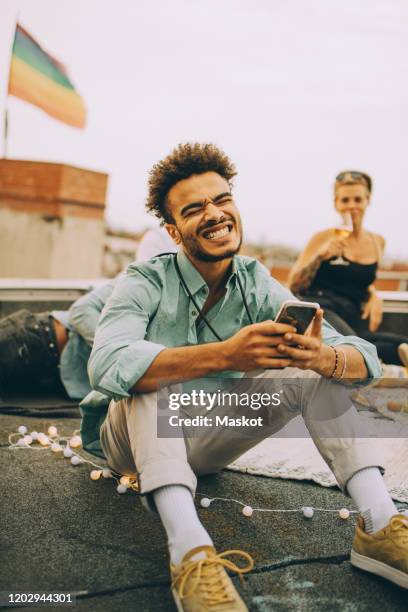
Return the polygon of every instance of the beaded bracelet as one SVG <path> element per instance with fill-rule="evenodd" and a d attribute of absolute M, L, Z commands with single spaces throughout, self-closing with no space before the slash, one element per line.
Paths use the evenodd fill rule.
<path fill-rule="evenodd" d="M 334 368 L 330 376 L 330 378 L 334 378 L 334 376 L 338 366 L 338 362 L 339 356 L 338 352 L 334 346 L 330 345 L 333 350 L 334 350 L 335 356 L 335 363 Z"/>

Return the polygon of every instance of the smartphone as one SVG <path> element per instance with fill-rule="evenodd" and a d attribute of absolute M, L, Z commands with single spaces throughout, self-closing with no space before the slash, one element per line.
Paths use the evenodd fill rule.
<path fill-rule="evenodd" d="M 320 307 L 319 303 L 302 301 L 286 300 L 281 306 L 275 318 L 275 322 L 288 324 L 296 327 L 298 334 L 304 334 L 311 323 L 317 311 Z"/>

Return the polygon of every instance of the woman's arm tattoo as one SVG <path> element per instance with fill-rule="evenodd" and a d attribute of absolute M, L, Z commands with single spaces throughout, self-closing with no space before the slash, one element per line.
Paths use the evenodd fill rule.
<path fill-rule="evenodd" d="M 299 270 L 293 277 L 290 284 L 290 288 L 293 293 L 301 293 L 309 288 L 322 262 L 322 258 L 318 254 L 314 259 Z"/>

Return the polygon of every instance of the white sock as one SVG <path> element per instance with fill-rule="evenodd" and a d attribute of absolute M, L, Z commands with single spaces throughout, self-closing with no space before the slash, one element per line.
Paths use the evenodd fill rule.
<path fill-rule="evenodd" d="M 374 533 L 385 527 L 389 523 L 390 517 L 398 513 L 398 511 L 387 489 L 383 478 L 379 469 L 375 467 L 370 467 L 357 472 L 347 483 L 347 489 L 350 496 L 364 519 L 366 533 Z"/>
<path fill-rule="evenodd" d="M 189 551 L 197 546 L 208 545 L 213 546 L 213 543 L 209 535 L 201 523 L 199 519 L 191 492 L 187 487 L 180 485 L 169 485 L 158 489 L 153 492 L 153 499 L 167 535 L 171 562 L 174 564 L 180 564 L 184 555 Z"/>

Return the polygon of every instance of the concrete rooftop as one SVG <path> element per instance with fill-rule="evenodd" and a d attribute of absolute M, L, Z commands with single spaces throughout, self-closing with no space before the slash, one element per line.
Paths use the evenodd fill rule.
<path fill-rule="evenodd" d="M 117 494 L 112 480 L 91 481 L 89 477 L 90 465 L 73 467 L 68 460 L 55 455 L 50 451 L 8 450 L 8 435 L 24 423 L 29 430 L 46 431 L 51 423 L 58 427 L 61 435 L 69 435 L 80 426 L 76 409 L 68 406 L 58 412 L 39 412 L 39 416 L 1 415 L 0 464 L 2 530 L 1 537 L 0 591 L 66 591 L 79 593 L 74 611 L 113 612 L 119 611 L 164 612 L 175 610 L 169 589 L 168 561 L 164 532 L 158 519 L 144 511 L 136 493 Z M 352 568 L 348 560 L 355 522 L 355 518 L 343 521 L 334 514 L 319 513 L 310 521 L 297 514 L 256 514 L 246 519 L 235 504 L 214 502 L 209 510 L 200 509 L 199 514 L 219 550 L 240 548 L 253 555 L 256 565 L 242 587 L 237 579 L 236 583 L 250 611 L 373 612 L 377 611 L 400 612 L 408 610 L 407 592 L 373 576 Z M 257 507 L 299 507 L 305 505 L 330 508 L 351 507 L 349 501 L 338 490 L 326 489 L 313 484 L 265 478 L 224 471 L 219 475 L 200 479 L 198 490 L 211 496 L 233 497 Z"/>

